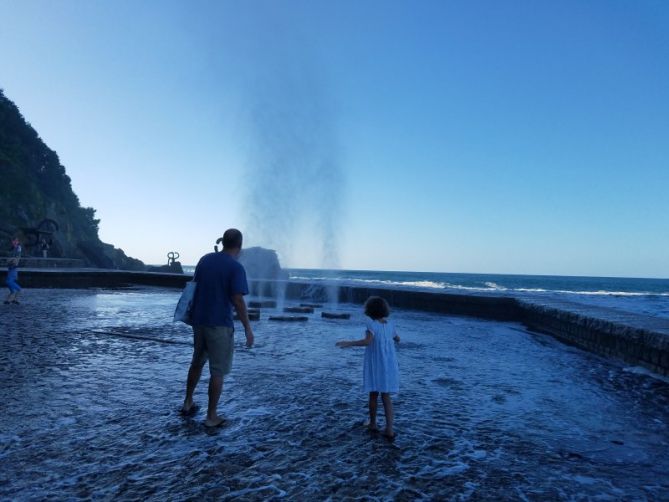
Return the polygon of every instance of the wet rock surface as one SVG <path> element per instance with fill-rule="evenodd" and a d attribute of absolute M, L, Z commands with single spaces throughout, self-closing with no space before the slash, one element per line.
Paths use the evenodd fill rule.
<path fill-rule="evenodd" d="M 207 431 L 202 410 L 190 419 L 178 415 L 191 351 L 190 328 L 170 322 L 180 291 L 154 288 L 134 288 L 123 290 L 27 290 L 21 305 L 0 305 L 0 371 L 4 401 L 0 432 L 0 500 L 82 499 L 265 499 L 309 500 L 329 498 L 499 500 L 664 500 L 669 492 L 669 384 L 631 368 L 563 344 L 547 336 L 530 333 L 520 325 L 397 310 L 392 313 L 402 337 L 398 350 L 402 389 L 395 399 L 397 439 L 392 443 L 365 431 L 366 397 L 361 390 L 362 349 L 335 349 L 336 340 L 363 337 L 364 327 L 360 306 L 340 305 L 338 311 L 350 311 L 353 320 L 343 323 L 313 316 L 308 323 L 271 323 L 263 318 L 255 324 L 256 348 L 245 350 L 243 335 L 238 331 L 233 372 L 227 377 L 219 410 L 228 420 L 226 427 Z M 207 367 L 196 394 L 196 403 L 206 405 Z"/>
<path fill-rule="evenodd" d="M 314 309 L 313 307 L 303 306 L 296 306 L 298 307 L 292 306 L 294 307 L 284 307 L 283 311 L 287 313 L 293 313 L 310 314 L 314 313 Z"/>
<path fill-rule="evenodd" d="M 345 320 L 350 319 L 351 314 L 349 313 L 335 312 L 321 312 L 321 317 L 329 319 L 340 319 Z"/>

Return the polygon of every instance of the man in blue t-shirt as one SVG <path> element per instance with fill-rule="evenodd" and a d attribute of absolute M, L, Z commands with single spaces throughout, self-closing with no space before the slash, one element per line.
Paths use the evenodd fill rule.
<path fill-rule="evenodd" d="M 243 296 L 249 293 L 245 269 L 237 260 L 242 247 L 242 233 L 236 229 L 227 229 L 223 237 L 223 251 L 208 254 L 202 257 L 196 267 L 194 277 L 196 288 L 191 309 L 191 316 L 194 335 L 194 350 L 193 357 L 188 373 L 186 395 L 181 413 L 187 415 L 194 413 L 197 408 L 193 401 L 193 394 L 200 377 L 204 365 L 208 358 L 210 372 L 208 409 L 205 425 L 209 427 L 217 427 L 225 421 L 217 413 L 217 405 L 222 391 L 223 379 L 231 370 L 234 347 L 234 329 L 231 305 L 233 305 L 244 327 L 247 347 L 252 347 L 254 340 L 254 335 L 249 321 L 245 302 Z"/>

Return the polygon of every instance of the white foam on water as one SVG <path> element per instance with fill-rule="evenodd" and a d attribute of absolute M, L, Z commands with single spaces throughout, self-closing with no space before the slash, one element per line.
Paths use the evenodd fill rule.
<path fill-rule="evenodd" d="M 468 455 L 473 459 L 477 460 L 481 460 L 487 457 L 487 451 L 483 450 L 475 450 Z"/>
<path fill-rule="evenodd" d="M 243 416 L 252 417 L 256 417 L 260 416 L 271 415 L 272 413 L 268 408 L 262 407 L 255 407 L 257 408 L 245 409 L 242 412 Z"/>
<path fill-rule="evenodd" d="M 343 277 L 291 275 L 289 279 L 354 285 L 359 284 L 371 284 L 403 288 L 450 289 L 477 292 L 508 292 L 550 294 L 582 295 L 589 296 L 647 297 L 669 297 L 669 292 L 634 291 L 636 292 L 614 290 L 579 290 L 536 288 L 509 288 L 492 281 L 485 281 L 482 286 L 471 286 L 443 281 L 423 280 L 409 280 L 405 281 L 377 279 L 349 278 Z"/>
<path fill-rule="evenodd" d="M 439 467 L 438 474 L 446 476 L 453 475 L 462 473 L 466 471 L 470 468 L 469 464 L 462 462 L 456 462 L 455 464 L 448 467 Z"/>
<path fill-rule="evenodd" d="M 431 281 L 400 281 L 369 279 L 342 279 L 330 277 L 317 277 L 295 276 L 290 276 L 290 279 L 297 280 L 302 280 L 322 282 L 329 284 L 339 283 L 340 284 L 349 284 L 353 285 L 357 284 L 372 285 L 377 285 L 397 287 L 422 288 L 441 289 L 449 287 L 448 283 Z"/>
<path fill-rule="evenodd" d="M 505 291 L 509 289 L 508 288 L 501 286 L 500 286 L 494 282 L 490 281 L 484 283 L 487 288 L 501 291 Z"/>
<path fill-rule="evenodd" d="M 570 294 L 577 295 L 600 296 L 623 296 L 636 297 L 659 296 L 664 297 L 669 296 L 669 293 L 638 292 L 613 291 L 603 290 L 590 291 L 570 290 L 554 290 L 539 288 L 515 288 L 510 291 L 537 293 L 547 293 Z"/>
<path fill-rule="evenodd" d="M 648 376 L 658 380 L 660 380 L 666 383 L 669 383 L 669 378 L 659 374 L 655 373 L 648 369 L 644 367 L 638 366 L 630 366 L 623 369 L 624 372 L 641 375 Z"/>
<path fill-rule="evenodd" d="M 573 480 L 581 484 L 592 485 L 593 485 L 599 482 L 600 481 L 596 479 L 591 477 L 578 475 L 576 475 L 572 477 Z"/>

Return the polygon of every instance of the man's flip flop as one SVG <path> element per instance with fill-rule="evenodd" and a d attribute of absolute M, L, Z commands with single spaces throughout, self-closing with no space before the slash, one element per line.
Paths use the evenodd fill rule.
<path fill-rule="evenodd" d="M 193 404 L 187 410 L 182 407 L 180 410 L 180 414 L 183 416 L 192 416 L 199 410 L 199 406 L 195 404 Z"/>

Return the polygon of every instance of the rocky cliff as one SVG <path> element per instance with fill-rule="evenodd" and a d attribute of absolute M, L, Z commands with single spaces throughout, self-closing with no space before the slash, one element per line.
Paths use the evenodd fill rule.
<path fill-rule="evenodd" d="M 240 263 L 244 265 L 248 278 L 252 280 L 262 280 L 266 279 L 273 280 L 288 280 L 288 272 L 282 269 L 279 260 L 277 251 L 260 247 L 251 247 L 249 248 L 243 248 L 239 258 Z"/>
<path fill-rule="evenodd" d="M 33 256 L 41 255 L 43 244 L 49 245 L 48 253 L 50 257 L 81 258 L 90 266 L 134 270 L 145 269 L 141 261 L 127 257 L 123 251 L 100 241 L 98 234 L 99 220 L 95 218 L 95 209 L 88 207 L 82 207 L 71 186 L 71 181 L 55 152 L 48 147 L 21 114 L 18 108 L 0 91 L 0 256 L 9 250 L 11 236 L 17 236 L 23 241 L 24 255 Z"/>

